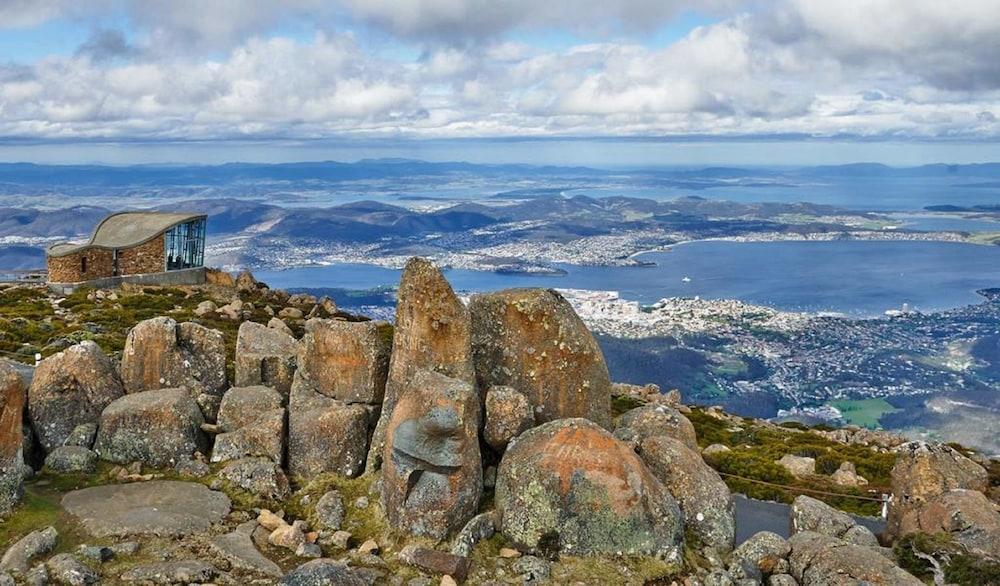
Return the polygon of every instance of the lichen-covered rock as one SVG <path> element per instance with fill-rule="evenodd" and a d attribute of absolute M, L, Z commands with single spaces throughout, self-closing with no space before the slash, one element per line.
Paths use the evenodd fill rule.
<path fill-rule="evenodd" d="M 97 422 L 105 407 L 125 394 L 124 388 L 112 361 L 92 341 L 85 341 L 43 360 L 37 368 L 28 393 L 29 414 L 34 432 L 46 453 L 62 445 L 78 425 Z"/>
<path fill-rule="evenodd" d="M 50 577 L 54 578 L 56 583 L 71 586 L 83 586 L 100 582 L 100 576 L 70 553 L 64 553 L 53 556 L 46 563 Z"/>
<path fill-rule="evenodd" d="M 832 507 L 823 502 L 809 496 L 801 495 L 796 497 L 791 506 L 791 534 L 806 531 L 840 538 L 849 529 L 855 525 L 855 521 L 847 514 Z"/>
<path fill-rule="evenodd" d="M 204 561 L 192 559 L 150 563 L 137 566 L 126 571 L 120 576 L 120 580 L 125 583 L 152 584 L 189 584 L 208 583 L 219 573 L 212 564 Z"/>
<path fill-rule="evenodd" d="M 20 500 L 23 493 L 22 415 L 25 398 L 23 383 L 20 374 L 12 367 L 0 361 L 0 516 L 12 510 Z"/>
<path fill-rule="evenodd" d="M 201 429 L 204 419 L 198 406 L 185 389 L 163 389 L 127 395 L 111 403 L 102 414 L 94 450 L 105 460 L 122 464 L 138 462 L 155 467 L 172 467 L 181 461 L 189 460 L 195 452 L 207 452 L 207 439 Z"/>
<path fill-rule="evenodd" d="M 44 529 L 34 531 L 23 537 L 8 548 L 0 560 L 0 571 L 9 572 L 16 575 L 23 574 L 28 571 L 32 560 L 53 550 L 57 542 L 58 532 L 54 527 L 49 526 Z"/>
<path fill-rule="evenodd" d="M 239 326 L 235 356 L 235 386 L 242 387 L 261 385 L 271 387 L 287 397 L 290 390 L 296 366 L 297 342 L 294 337 L 283 331 L 250 321 L 245 321 Z"/>
<path fill-rule="evenodd" d="M 127 394 L 167 388 L 185 388 L 194 399 L 204 394 L 211 397 L 221 397 L 227 386 L 225 367 L 226 355 L 224 338 L 221 332 L 190 322 L 179 323 L 168 317 L 158 317 L 140 322 L 133 327 L 127 336 L 121 364 L 121 374 Z"/>
<path fill-rule="evenodd" d="M 674 408 L 660 404 L 650 404 L 632 409 L 622 415 L 618 420 L 615 432 L 617 438 L 627 442 L 633 442 L 637 445 L 647 438 L 663 435 L 681 441 L 684 445 L 693 450 L 698 451 L 696 434 L 693 424 Z"/>
<path fill-rule="evenodd" d="M 378 404 L 382 402 L 387 378 L 391 346 L 388 323 L 378 321 L 354 322 L 314 318 L 306 323 L 306 333 L 299 346 L 295 378 L 296 384 L 307 384 L 316 392 L 324 396 L 349 403 Z"/>
<path fill-rule="evenodd" d="M 381 414 L 372 437 L 367 466 L 369 471 L 381 468 L 386 429 L 402 390 L 416 372 L 424 370 L 436 372 L 471 384 L 475 383 L 471 343 L 471 321 L 469 312 L 440 271 L 429 260 L 411 257 L 403 270 L 397 295 L 396 316 L 389 372 Z"/>
<path fill-rule="evenodd" d="M 495 512 L 491 511 L 474 516 L 458 533 L 453 542 L 451 553 L 460 556 L 467 557 L 471 556 L 474 546 L 484 540 L 489 539 L 495 534 L 496 528 Z"/>
<path fill-rule="evenodd" d="M 97 427 L 96 422 L 77 425 L 64 442 L 64 446 L 74 446 L 88 448 L 92 448 L 94 442 L 96 437 Z"/>
<path fill-rule="evenodd" d="M 326 472 L 333 472 L 350 477 L 358 476 L 364 469 L 364 460 L 368 447 L 368 433 L 371 415 L 364 405 L 346 403 L 317 393 L 300 379 L 298 373 L 290 395 L 288 419 L 287 462 L 289 474 L 298 477 L 308 477 Z"/>
<path fill-rule="evenodd" d="M 889 506 L 887 525 L 887 533 L 899 538 L 916 530 L 920 510 L 927 501 L 950 490 L 957 489 L 968 489 L 984 492 L 989 488 L 988 475 L 985 469 L 949 446 L 928 444 L 924 442 L 910 442 L 897 447 L 897 458 L 891 473 L 892 499 Z"/>
<path fill-rule="evenodd" d="M 479 447 L 480 404 L 478 395 L 470 383 L 433 372 L 421 371 L 414 375 L 397 402 L 386 430 L 381 489 L 382 503 L 389 525 L 395 529 L 440 539 L 461 529 L 477 510 L 482 489 L 482 466 Z"/>
<path fill-rule="evenodd" d="M 815 474 L 815 470 L 816 462 L 814 458 L 810 457 L 799 456 L 791 454 L 787 454 L 775 462 L 784 468 L 795 477 L 802 477 Z"/>
<path fill-rule="evenodd" d="M 834 537 L 807 531 L 794 534 L 789 541 L 791 552 L 789 556 L 790 574 L 801 584 L 808 586 L 855 586 L 859 584 L 867 584 L 871 586 L 922 586 L 922 582 L 897 566 L 877 550 L 847 543 Z"/>
<path fill-rule="evenodd" d="M 741 574 L 748 578 L 762 580 L 764 576 L 775 573 L 776 568 L 787 570 L 787 564 L 786 559 L 792 549 L 786 539 L 772 532 L 762 531 L 753 535 L 737 547 L 733 552 L 730 559 L 729 570 L 731 574 Z"/>
<path fill-rule="evenodd" d="M 501 454 L 510 441 L 525 431 L 533 427 L 535 422 L 533 409 L 527 397 L 516 390 L 509 387 L 492 387 L 486 394 L 483 432 L 485 443 Z"/>
<path fill-rule="evenodd" d="M 96 469 L 98 458 L 97 454 L 88 448 L 77 446 L 62 446 L 49 453 L 45 460 L 45 466 L 54 472 L 63 473 L 93 473 Z"/>
<path fill-rule="evenodd" d="M 918 513 L 915 530 L 928 534 L 943 533 L 950 534 L 955 540 L 963 545 L 974 555 L 1000 560 L 1000 507 L 989 501 L 982 492 L 964 489 L 952 489 L 927 501 Z"/>
<path fill-rule="evenodd" d="M 523 433 L 509 445 L 499 467 L 495 495 L 500 530 L 508 539 L 529 549 L 554 547 L 565 553 L 577 555 L 622 554 L 629 555 L 656 555 L 678 561 L 684 522 L 676 502 L 667 489 L 655 478 L 632 450 L 594 422 L 579 417 L 549 422 Z"/>
<path fill-rule="evenodd" d="M 356 571 L 349 568 L 341 562 L 332 559 L 320 558 L 305 563 L 291 571 L 281 579 L 280 584 L 284 586 L 369 586 L 369 582 Z"/>
<path fill-rule="evenodd" d="M 221 433 L 216 438 L 211 460 L 216 463 L 251 456 L 266 456 L 276 463 L 282 464 L 285 445 L 286 427 L 285 410 L 282 406 L 284 398 L 276 390 L 263 386 L 235 387 L 228 390 L 222 399 L 218 415 L 217 426 Z"/>
<path fill-rule="evenodd" d="M 563 418 L 580 417 L 590 419 L 608 430 L 611 425 L 611 384 L 606 363 L 597 342 L 567 301 L 556 291 L 549 289 L 513 289 L 494 293 L 473 295 L 469 305 L 473 326 L 472 344 L 476 376 L 481 388 L 496 386 L 509 386 L 525 393 L 534 408 L 537 421 L 545 422 Z"/>
<path fill-rule="evenodd" d="M 639 454 L 653 475 L 666 486 L 677 502 L 684 516 L 685 527 L 700 539 L 703 545 L 713 547 L 721 551 L 728 551 L 733 548 L 735 536 L 735 504 L 728 488 L 717 472 L 707 465 L 699 454 L 677 439 L 662 435 L 649 437 L 641 442 Z"/>
<path fill-rule="evenodd" d="M 219 473 L 219 478 L 242 490 L 263 498 L 273 500 L 283 500 L 289 497 L 291 492 L 288 480 L 281 467 L 268 457 L 252 457 L 238 460 L 227 465 Z"/>
<path fill-rule="evenodd" d="M 340 529 L 344 519 L 345 511 L 343 501 L 339 492 L 335 490 L 331 490 L 324 494 L 317 502 L 314 513 L 317 521 L 318 529 L 332 530 L 335 531 Z"/>
<path fill-rule="evenodd" d="M 857 474 L 855 465 L 851 462 L 845 461 L 840 466 L 831 476 L 831 480 L 836 484 L 842 486 L 851 486 L 856 487 L 868 485 L 868 480 Z"/>

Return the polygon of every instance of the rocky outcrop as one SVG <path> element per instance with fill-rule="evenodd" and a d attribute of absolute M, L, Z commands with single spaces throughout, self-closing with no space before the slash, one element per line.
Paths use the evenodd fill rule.
<path fill-rule="evenodd" d="M 509 387 L 492 387 L 487 393 L 485 398 L 484 421 L 483 433 L 485 442 L 497 452 L 502 454 L 509 442 L 525 431 L 534 426 L 535 421 L 533 409 L 527 397 L 516 390 Z"/>
<path fill-rule="evenodd" d="M 297 342 L 294 337 L 283 331 L 250 321 L 245 321 L 239 327 L 235 355 L 235 387 L 242 387 L 261 385 L 271 387 L 287 397 L 290 390 L 296 366 Z"/>
<path fill-rule="evenodd" d="M 932 498 L 924 504 L 917 515 L 915 530 L 926 533 L 946 533 L 975 555 L 1000 560 L 1000 507 L 987 499 L 983 493 L 977 491 L 964 489 L 953 489 Z"/>
<path fill-rule="evenodd" d="M 274 389 L 262 386 L 235 387 L 226 392 L 222 399 L 218 415 L 217 429 L 221 432 L 217 435 L 211 458 L 212 462 L 220 462 L 255 456 L 264 456 L 281 465 L 285 447 L 286 416 L 282 396 Z"/>
<path fill-rule="evenodd" d="M 855 465 L 851 462 L 845 461 L 840 466 L 831 476 L 831 480 L 836 484 L 842 486 L 860 487 L 868 485 L 868 480 L 858 474 Z"/>
<path fill-rule="evenodd" d="M 789 557 L 790 573 L 800 584 L 810 586 L 845 586 L 863 584 L 874 586 L 922 586 L 922 582 L 897 566 L 888 558 L 875 549 L 847 543 L 834 537 L 807 531 L 803 531 L 792 536 L 789 542 L 791 549 Z"/>
<path fill-rule="evenodd" d="M 988 489 L 988 474 L 984 468 L 947 445 L 933 445 L 922 442 L 910 442 L 897 447 L 897 458 L 891 473 L 892 499 L 889 506 L 887 526 L 887 532 L 897 538 L 917 530 L 919 512 L 928 501 L 950 490 L 957 489 L 966 489 L 984 492 Z"/>
<path fill-rule="evenodd" d="M 440 539 L 462 528 L 477 510 L 482 489 L 482 465 L 479 447 L 480 404 L 478 394 L 470 383 L 434 372 L 422 371 L 414 374 L 409 384 L 402 391 L 386 429 L 381 492 L 382 503 L 389 525 L 395 529 Z"/>
<path fill-rule="evenodd" d="M 500 531 L 509 539 L 526 548 L 554 547 L 563 552 L 578 555 L 622 554 L 631 555 L 655 555 L 677 560 L 682 537 L 683 520 L 676 501 L 630 448 L 592 421 L 580 417 L 549 422 L 523 433 L 509 445 L 498 470 L 495 497 Z"/>
<path fill-rule="evenodd" d="M 364 469 L 364 461 L 368 446 L 368 431 L 372 416 L 368 408 L 362 405 L 345 403 L 322 395 L 300 380 L 298 373 L 289 398 L 287 464 L 291 476 L 306 477 L 327 472 L 334 472 L 351 477 L 359 475 Z"/>
<path fill-rule="evenodd" d="M 111 403 L 102 414 L 94 450 L 105 460 L 121 464 L 138 462 L 155 467 L 174 467 L 177 463 L 191 459 L 195 452 L 207 452 L 207 439 L 201 429 L 204 419 L 198 406 L 185 389 L 163 389 L 124 396 Z"/>
<path fill-rule="evenodd" d="M 803 531 L 812 532 L 839 538 L 855 525 L 855 521 L 847 514 L 832 507 L 812 497 L 800 495 L 793 502 L 791 508 L 791 533 L 795 534 Z"/>
<path fill-rule="evenodd" d="M 784 468 L 795 477 L 799 478 L 816 474 L 816 460 L 811 457 L 799 456 L 791 454 L 786 454 L 775 462 Z"/>
<path fill-rule="evenodd" d="M 686 529 L 696 536 L 702 544 L 724 552 L 733 549 L 735 535 L 735 505 L 728 487 L 718 474 L 704 462 L 699 454 L 677 439 L 662 435 L 646 438 L 640 445 L 639 454 L 653 475 L 664 484 L 676 500 L 683 514 Z"/>
<path fill-rule="evenodd" d="M 755 534 L 738 546 L 731 555 L 728 570 L 731 576 L 754 580 L 759 583 L 764 581 L 765 577 L 777 575 L 786 575 L 789 570 L 788 557 L 792 549 L 787 540 L 772 532 L 763 531 Z M 775 583 L 770 580 L 769 584 Z"/>
<path fill-rule="evenodd" d="M 20 500 L 23 492 L 22 417 L 25 399 L 25 393 L 21 376 L 17 370 L 3 362 L 0 362 L 0 515 L 4 515 L 13 509 Z"/>
<path fill-rule="evenodd" d="M 35 434 L 45 451 L 49 452 L 62 445 L 78 425 L 97 422 L 103 410 L 111 403 L 125 394 L 124 388 L 113 363 L 94 342 L 87 341 L 71 347 L 42 361 L 37 368 L 28 393 L 28 404 L 31 423 Z"/>
<path fill-rule="evenodd" d="M 632 444 L 637 445 L 647 438 L 658 436 L 667 436 L 679 441 L 692 450 L 698 451 L 697 441 L 694 426 L 690 421 L 674 408 L 660 404 L 651 404 L 635 408 L 623 414 L 619 419 L 614 433 L 617 438 Z"/>
<path fill-rule="evenodd" d="M 121 368 L 122 381 L 128 394 L 166 388 L 185 388 L 202 408 L 208 418 L 214 419 L 219 401 L 227 386 L 225 366 L 226 354 L 224 339 L 220 332 L 189 322 L 179 324 L 169 317 L 157 317 L 139 323 L 129 332 L 123 353 Z"/>
<path fill-rule="evenodd" d="M 387 426 L 402 390 L 418 371 L 433 371 L 474 385 L 475 379 L 472 359 L 470 314 L 439 270 L 427 259 L 411 258 L 404 268 L 397 294 L 396 318 L 389 372 L 381 414 L 372 437 L 367 470 L 376 470 L 381 467 Z"/>
<path fill-rule="evenodd" d="M 288 480 L 282 468 L 271 459 L 264 457 L 249 457 L 234 461 L 219 471 L 219 478 L 244 491 L 269 500 L 283 500 L 288 498 L 291 492 Z"/>
<path fill-rule="evenodd" d="M 609 430 L 611 425 L 610 395 L 611 384 L 606 363 L 597 342 L 567 301 L 556 291 L 549 289 L 514 289 L 494 293 L 474 295 L 469 305 L 473 326 L 472 342 L 476 376 L 481 388 L 486 389 L 495 386 L 509 386 L 525 394 L 533 406 L 537 421 L 544 422 L 563 418 L 584 417 Z"/>
<path fill-rule="evenodd" d="M 349 403 L 379 404 L 383 399 L 388 371 L 391 346 L 389 336 L 390 326 L 383 321 L 351 322 L 314 318 L 306 323 L 306 334 L 301 341 L 298 353 L 298 368 L 295 377 L 298 384 L 308 384 L 312 390 L 326 397 Z"/>

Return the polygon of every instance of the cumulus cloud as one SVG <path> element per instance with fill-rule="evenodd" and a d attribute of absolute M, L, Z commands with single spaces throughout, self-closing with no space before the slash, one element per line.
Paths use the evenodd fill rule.
<path fill-rule="evenodd" d="M 739 5 L 723 0 L 712 4 L 720 18 L 663 47 L 645 43 L 646 35 L 629 33 L 658 26 L 694 4 L 684 1 L 635 0 L 615 3 L 586 0 L 545 2 L 464 0 L 344 0 L 337 6 L 318 0 L 221 0 L 214 2 L 151 0 L 124 4 L 134 26 L 127 35 L 115 28 L 98 28 L 74 55 L 46 58 L 34 63 L 0 65 L 0 137 L 199 139 L 242 137 L 325 137 L 348 134 L 433 136 L 644 135 L 844 134 L 902 137 L 1000 137 L 1000 59 L 1000 7 L 990 0 L 970 0 L 948 6 L 934 0 L 846 0 L 835 7 L 810 0 L 765 0 Z M 50 0 L 32 3 L 0 0 L 0 8 L 25 23 L 69 15 L 71 4 Z M 510 32 L 534 27 L 572 29 L 588 41 L 563 49 L 535 46 Z M 315 22 L 313 38 L 287 38 L 280 23 L 308 17 Z M 412 52 L 380 51 L 379 33 Z"/>

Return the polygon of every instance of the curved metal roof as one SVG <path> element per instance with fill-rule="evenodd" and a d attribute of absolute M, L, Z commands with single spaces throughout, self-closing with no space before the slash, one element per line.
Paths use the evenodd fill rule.
<path fill-rule="evenodd" d="M 89 241 L 81 244 L 63 243 L 54 244 L 47 249 L 47 255 L 56 257 L 63 256 L 91 248 L 116 249 L 133 247 L 145 243 L 171 228 L 179 224 L 207 217 L 203 214 L 184 213 L 144 212 L 122 212 L 111 214 L 99 223 Z"/>

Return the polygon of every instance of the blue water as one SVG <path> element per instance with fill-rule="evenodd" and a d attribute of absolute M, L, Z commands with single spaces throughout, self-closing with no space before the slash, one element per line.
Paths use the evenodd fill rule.
<path fill-rule="evenodd" d="M 955 216 L 910 214 L 892 214 L 892 218 L 900 220 L 904 228 L 925 231 L 950 231 L 973 232 L 1000 232 L 1000 222 L 983 219 L 969 218 Z"/>
<path fill-rule="evenodd" d="M 852 241 L 739 243 L 715 241 L 677 245 L 670 251 L 644 254 L 641 258 L 657 263 L 651 267 L 593 267 L 561 266 L 569 274 L 536 276 L 503 274 L 464 270 L 447 270 L 446 275 L 458 291 L 480 291 L 516 287 L 556 287 L 619 291 L 623 297 L 649 304 L 667 296 L 698 296 L 711 299 L 737 299 L 787 310 L 816 312 L 829 311 L 859 316 L 874 316 L 907 303 L 915 310 L 932 311 L 981 302 L 976 289 L 1000 286 L 1000 247 L 938 242 L 864 242 Z M 361 264 L 334 265 L 259 272 L 256 276 L 272 286 L 284 288 L 328 288 L 364 289 L 397 285 L 400 271 Z"/>

